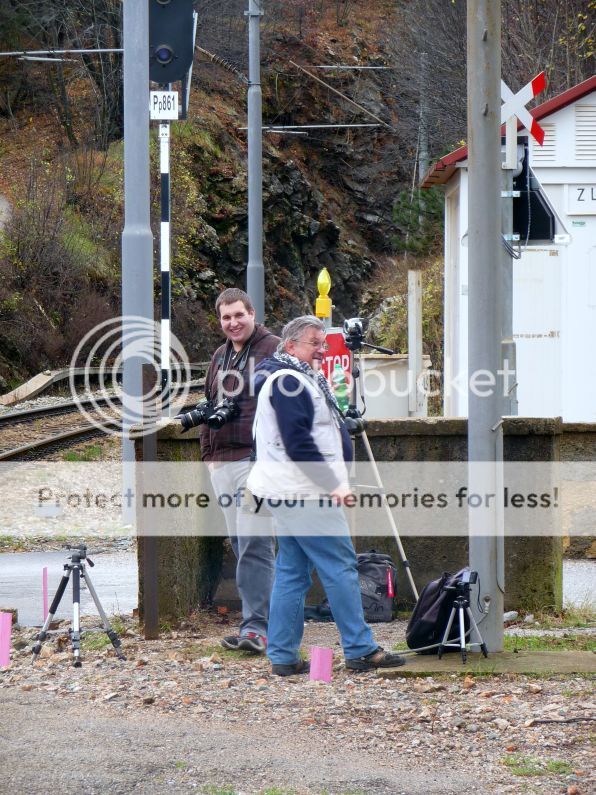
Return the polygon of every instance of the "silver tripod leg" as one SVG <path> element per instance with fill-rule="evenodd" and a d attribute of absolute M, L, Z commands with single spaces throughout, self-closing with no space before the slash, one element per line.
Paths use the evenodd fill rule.
<path fill-rule="evenodd" d="M 94 602 L 103 624 L 104 629 L 114 648 L 119 659 L 126 660 L 126 658 L 122 651 L 120 638 L 111 626 L 101 604 L 90 577 L 89 573 L 82 567 L 82 575 Z"/>
<path fill-rule="evenodd" d="M 460 646 L 460 650 L 462 658 L 462 662 L 465 663 L 467 658 L 466 639 L 465 630 L 464 607 L 460 605 L 458 608 L 459 626 Z"/>
<path fill-rule="evenodd" d="M 377 485 L 381 491 L 383 504 L 402 560 L 415 600 L 418 601 L 419 595 L 414 582 L 409 563 L 406 556 L 392 512 L 387 500 L 382 481 L 366 432 L 363 430 L 360 436 L 363 442 L 377 482 Z"/>
<path fill-rule="evenodd" d="M 31 663 L 33 664 L 37 658 L 41 650 L 42 645 L 47 636 L 47 632 L 51 623 L 54 619 L 54 617 L 67 586 L 73 569 L 65 569 L 65 573 L 61 579 L 56 593 L 49 608 L 48 614 L 40 632 L 37 637 L 37 641 L 32 650 L 32 658 Z"/>
<path fill-rule="evenodd" d="M 438 658 L 441 659 L 443 652 L 444 648 L 448 646 L 453 646 L 448 641 L 450 632 L 456 613 L 456 609 L 454 604 L 451 610 L 448 622 L 441 642 L 438 647 Z"/>
<path fill-rule="evenodd" d="M 80 644 L 81 640 L 80 621 L 80 590 L 81 574 L 85 572 L 83 564 L 73 565 L 73 619 L 70 631 L 72 649 L 73 653 L 73 667 L 81 667 L 81 648 Z"/>
<path fill-rule="evenodd" d="M 471 630 L 470 631 L 470 640 L 472 641 L 473 634 L 471 633 L 475 632 L 479 642 L 474 642 L 469 645 L 480 646 L 482 652 L 485 657 L 489 656 L 488 655 L 486 644 L 484 642 L 480 631 L 469 606 L 466 609 L 466 610 L 470 623 Z"/>

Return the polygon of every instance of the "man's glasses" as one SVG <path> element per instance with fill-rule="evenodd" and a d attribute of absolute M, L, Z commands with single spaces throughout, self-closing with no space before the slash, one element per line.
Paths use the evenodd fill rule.
<path fill-rule="evenodd" d="M 320 349 L 325 351 L 329 351 L 329 345 L 325 342 L 314 342 L 303 340 L 296 341 L 300 343 L 306 344 L 316 349 Z"/>

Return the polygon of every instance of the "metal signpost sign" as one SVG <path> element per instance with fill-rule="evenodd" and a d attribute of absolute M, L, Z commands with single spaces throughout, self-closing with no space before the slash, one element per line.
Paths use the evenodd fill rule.
<path fill-rule="evenodd" d="M 150 91 L 150 116 L 151 120 L 178 120 L 179 116 L 179 97 L 177 91 Z"/>

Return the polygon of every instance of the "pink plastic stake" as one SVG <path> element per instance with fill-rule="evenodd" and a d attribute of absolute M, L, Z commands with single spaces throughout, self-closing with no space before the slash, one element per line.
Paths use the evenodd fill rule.
<path fill-rule="evenodd" d="M 7 667 L 10 665 L 10 649 L 11 641 L 12 619 L 12 614 L 0 612 L 0 668 Z"/>
<path fill-rule="evenodd" d="M 311 649 L 310 672 L 310 679 L 327 682 L 331 682 L 332 676 L 333 650 L 329 648 L 313 646 Z"/>
<path fill-rule="evenodd" d="M 43 566 L 42 575 L 42 581 L 43 603 L 43 622 L 45 623 L 48 613 L 48 568 Z"/>

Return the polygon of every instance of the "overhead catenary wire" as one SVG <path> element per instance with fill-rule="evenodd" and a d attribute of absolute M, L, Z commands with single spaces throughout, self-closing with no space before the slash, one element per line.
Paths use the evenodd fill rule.
<path fill-rule="evenodd" d="M 214 63 L 220 66 L 233 74 L 240 79 L 243 83 L 248 84 L 248 78 L 235 66 L 221 57 L 195 44 L 195 50 L 206 56 Z"/>
<path fill-rule="evenodd" d="M 44 56 L 22 56 L 17 60 L 24 61 L 51 62 L 58 63 L 64 63 L 68 62 L 73 63 L 77 63 L 78 61 L 72 58 L 46 57 Z"/>
<path fill-rule="evenodd" d="M 109 53 L 123 53 L 123 48 L 95 48 L 91 49 L 60 49 L 38 50 L 10 51 L 0 52 L 0 56 L 11 57 L 21 57 L 50 55 L 73 54 L 86 54 Z"/>
<path fill-rule="evenodd" d="M 296 130 L 319 129 L 354 128 L 369 128 L 382 126 L 379 124 L 369 124 L 365 123 L 361 124 L 357 123 L 352 124 L 348 123 L 340 123 L 336 124 L 316 124 L 294 125 L 277 125 L 273 124 L 267 125 L 263 125 L 262 128 L 265 131 L 287 131 Z M 247 126 L 237 128 L 240 130 L 248 130 Z"/>
<path fill-rule="evenodd" d="M 327 69 L 331 70 L 335 69 L 346 70 L 394 70 L 398 67 L 384 66 L 360 66 L 342 65 L 338 64 L 336 65 L 310 65 L 309 68 L 322 69 Z"/>
<path fill-rule="evenodd" d="M 391 129 L 391 125 L 384 121 L 361 105 L 348 97 L 348 96 L 331 85 L 310 72 L 303 67 L 291 60 L 288 62 L 303 72 L 316 81 L 320 83 L 330 90 L 338 95 L 344 100 L 358 108 L 362 112 L 373 118 L 382 125 Z"/>

